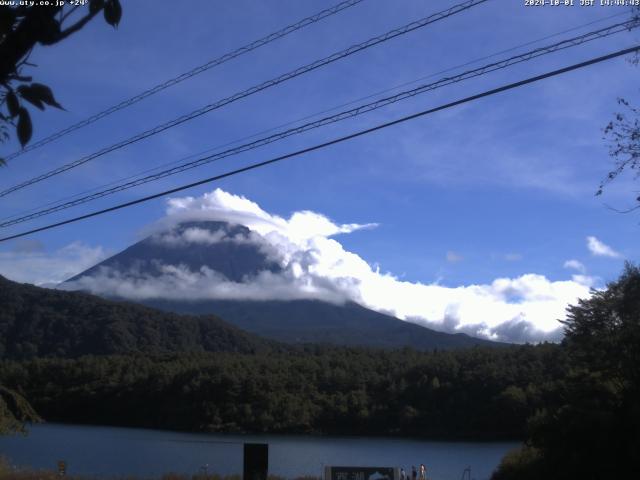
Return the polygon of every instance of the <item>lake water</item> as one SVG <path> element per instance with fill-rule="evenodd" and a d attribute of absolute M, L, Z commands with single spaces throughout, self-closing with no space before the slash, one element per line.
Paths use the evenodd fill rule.
<path fill-rule="evenodd" d="M 393 438 L 272 435 L 201 434 L 126 428 L 53 424 L 31 426 L 28 436 L 0 437 L 0 453 L 10 459 L 13 464 L 40 468 L 55 469 L 58 460 L 66 460 L 68 473 L 96 476 L 117 476 L 134 475 L 140 477 L 158 476 L 168 472 L 186 473 L 213 472 L 223 474 L 242 473 L 243 442 L 269 443 L 269 473 L 292 478 L 302 475 L 320 476 L 324 465 L 345 466 L 386 466 L 410 468 L 421 463 L 427 464 L 429 480 L 460 480 L 464 469 L 471 466 L 471 478 L 483 480 L 488 478 L 506 452 L 518 446 L 515 442 L 448 442 Z"/>

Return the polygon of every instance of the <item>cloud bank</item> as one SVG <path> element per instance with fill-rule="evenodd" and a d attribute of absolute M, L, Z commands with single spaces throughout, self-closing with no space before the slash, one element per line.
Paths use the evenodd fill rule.
<path fill-rule="evenodd" d="M 52 252 L 47 252 L 45 246 L 36 240 L 23 240 L 15 243 L 10 251 L 0 252 L 0 274 L 14 281 L 44 286 L 54 286 L 79 272 L 92 266 L 106 258 L 107 254 L 102 247 L 90 247 L 81 242 L 74 242 L 62 248 Z"/>
<path fill-rule="evenodd" d="M 192 271 L 184 265 L 159 265 L 160 274 L 149 276 L 133 272 L 116 272 L 104 270 L 93 278 L 85 278 L 73 287 L 88 289 L 97 293 L 125 296 L 136 300 L 154 298 L 205 300 L 210 299 L 266 300 L 317 299 L 338 303 L 352 301 L 377 311 L 443 331 L 462 332 L 490 339 L 514 342 L 557 340 L 561 337 L 561 326 L 557 319 L 564 319 L 566 306 L 589 296 L 593 278 L 583 275 L 574 275 L 568 280 L 552 281 L 540 274 L 528 273 L 515 278 L 497 278 L 490 283 L 455 287 L 406 281 L 370 265 L 355 253 L 346 250 L 335 237 L 364 229 L 375 228 L 376 224 L 337 224 L 319 213 L 308 211 L 295 212 L 288 218 L 270 214 L 248 199 L 219 189 L 199 197 L 174 198 L 168 200 L 167 216 L 146 231 L 169 246 L 202 245 L 210 247 L 220 242 L 252 242 L 271 260 L 279 265 L 279 269 L 262 271 L 234 283 L 206 266 Z M 248 227 L 250 234 L 230 237 L 196 227 L 179 230 L 174 228 L 185 221 L 223 221 Z"/>

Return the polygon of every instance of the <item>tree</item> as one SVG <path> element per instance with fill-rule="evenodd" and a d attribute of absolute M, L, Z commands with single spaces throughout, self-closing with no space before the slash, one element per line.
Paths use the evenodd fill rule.
<path fill-rule="evenodd" d="M 596 195 L 601 195 L 606 185 L 617 178 L 625 171 L 632 171 L 637 179 L 640 174 L 640 110 L 632 105 L 629 101 L 623 98 L 618 98 L 618 103 L 622 111 L 617 112 L 604 130 L 605 139 L 609 142 L 610 155 L 614 160 L 614 169 L 609 172 L 598 188 Z M 634 21 L 640 21 L 640 5 L 632 9 Z M 640 62 L 640 53 L 636 52 L 629 61 L 637 66 Z M 626 212 L 640 208 L 640 195 L 634 200 L 639 204 L 627 210 Z"/>
<path fill-rule="evenodd" d="M 622 112 L 617 112 L 613 120 L 609 122 L 604 131 L 606 137 L 609 141 L 610 151 L 610 155 L 614 160 L 615 164 L 615 168 L 609 172 L 607 176 L 601 183 L 595 195 L 601 195 L 606 184 L 614 180 L 626 170 L 634 172 L 636 179 L 640 174 L 640 110 L 632 106 L 628 101 L 623 98 L 618 98 L 618 104 L 625 110 Z M 640 204 L 630 209 L 632 210 L 640 207 Z M 640 203 L 640 195 L 635 200 Z"/>
<path fill-rule="evenodd" d="M 505 460 L 493 479 L 529 479 L 533 471 L 537 478 L 574 478 L 599 479 L 626 478 L 628 472 L 639 471 L 638 461 L 640 449 L 640 368 L 640 268 L 627 263 L 619 280 L 609 284 L 605 290 L 592 292 L 592 296 L 568 308 L 563 346 L 568 351 L 570 362 L 570 373 L 558 392 L 560 401 L 535 415 L 529 422 L 529 438 L 524 449 Z"/>
<path fill-rule="evenodd" d="M 14 391 L 6 388 L 0 385 L 0 435 L 24 431 L 24 427 L 25 423 L 33 423 L 41 420 L 26 399 Z"/>
<path fill-rule="evenodd" d="M 605 290 L 593 292 L 591 298 L 579 301 L 578 305 L 570 307 L 565 322 L 565 344 L 568 349 L 573 370 L 569 385 L 567 405 L 557 413 L 556 422 L 562 433 L 550 432 L 557 437 L 550 439 L 558 446 L 559 440 L 573 451 L 573 463 L 556 457 L 574 470 L 581 467 L 595 478 L 620 478 L 631 468 L 638 470 L 637 459 L 640 452 L 640 372 L 638 367 L 640 359 L 640 268 L 628 263 L 618 280 L 607 285 Z M 590 461 L 595 456 L 599 457 L 597 463 Z"/>
<path fill-rule="evenodd" d="M 76 13 L 81 6 L 67 4 L 55 5 L 62 2 L 47 2 L 51 5 L 17 6 L 0 5 L 0 142 L 5 142 L 11 137 L 10 132 L 13 128 L 23 148 L 31 139 L 33 128 L 27 104 L 42 110 L 48 107 L 62 108 L 55 98 L 51 89 L 44 84 L 33 82 L 32 77 L 24 74 L 25 68 L 34 66 L 28 62 L 31 51 L 38 45 L 50 46 L 58 43 L 80 30 L 97 15 L 102 11 L 106 22 L 115 28 L 119 24 L 122 14 L 122 10 L 119 0 L 90 0 L 86 11 L 78 19 Z M 0 165 L 5 162 L 0 156 Z M 72 18 L 76 19 L 70 24 Z"/>
<path fill-rule="evenodd" d="M 572 306 L 568 309 L 567 319 L 563 321 L 565 328 L 565 341 L 576 367 L 600 372 L 610 380 L 615 382 L 622 391 L 638 391 L 640 384 L 640 303 L 640 267 L 627 263 L 621 277 L 615 282 L 610 283 L 605 290 L 593 292 L 591 298 L 579 301 L 578 305 Z"/>

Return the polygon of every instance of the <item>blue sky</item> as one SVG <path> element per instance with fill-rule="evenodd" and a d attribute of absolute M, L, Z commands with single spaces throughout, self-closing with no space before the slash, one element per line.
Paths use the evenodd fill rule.
<path fill-rule="evenodd" d="M 637 194 L 638 185 L 628 176 L 610 185 L 601 198 L 593 195 L 612 164 L 601 132 L 616 109 L 616 97 L 623 96 L 638 104 L 637 69 L 621 58 L 439 113 L 269 167 L 179 194 L 197 197 L 216 188 L 254 201 L 265 211 L 284 217 L 306 209 L 323 214 L 337 223 L 377 223 L 378 228 L 358 230 L 338 238 L 344 249 L 402 280 L 454 287 L 489 284 L 498 278 L 537 274 L 552 282 L 568 280 L 576 273 L 588 275 L 596 287 L 617 277 L 625 260 L 638 260 L 638 214 L 620 215 L 604 205 L 625 208 Z M 342 104 L 528 42 L 613 15 L 618 16 L 533 45 L 539 46 L 626 19 L 623 7 L 525 7 L 523 1 L 492 0 L 470 10 L 242 100 L 135 145 L 0 200 L 0 217 L 8 216 Z M 288 0 L 241 1 L 123 2 L 124 18 L 116 32 L 99 19 L 68 40 L 52 47 L 38 47 L 32 56 L 34 79 L 51 86 L 66 111 L 32 111 L 36 140 L 152 86 L 337 2 Z M 0 171 L 2 189 L 175 117 L 396 27 L 456 4 L 452 1 L 366 0 L 355 7 L 169 89 L 45 147 L 19 157 Z M 630 31 L 419 96 L 378 111 L 54 215 L 2 231 L 10 234 L 165 189 L 294 150 L 507 83 L 640 43 L 640 31 Z M 166 200 L 160 200 L 0 245 L 0 273 L 26 281 L 47 282 L 121 249 L 140 238 L 142 228 L 165 215 Z M 618 254 L 607 255 L 587 243 L 592 236 Z M 564 265 L 569 259 L 581 262 L 584 272 Z M 15 151 L 16 144 L 3 144 L 3 153 Z"/>

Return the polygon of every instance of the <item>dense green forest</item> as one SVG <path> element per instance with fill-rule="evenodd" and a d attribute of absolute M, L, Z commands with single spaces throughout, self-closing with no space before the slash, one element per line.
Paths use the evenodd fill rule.
<path fill-rule="evenodd" d="M 20 359 L 49 356 L 66 357 L 76 357 L 89 354 L 102 355 L 121 353 L 150 353 L 224 351 L 246 353 L 280 348 L 276 343 L 248 333 L 212 315 L 200 316 L 181 315 L 160 311 L 132 303 L 108 301 L 89 294 L 48 289 L 12 282 L 0 277 L 0 358 Z"/>
<path fill-rule="evenodd" d="M 568 371 L 565 378 L 556 384 L 557 394 L 548 396 L 546 405 L 528 420 L 527 439 L 522 449 L 507 456 L 492 479 L 497 480 L 569 479 L 606 480 L 620 478 L 640 478 L 640 268 L 628 264 L 622 276 L 605 290 L 594 292 L 592 297 L 569 308 L 562 348 L 566 355 Z"/>
<path fill-rule="evenodd" d="M 26 361 L 3 361 L 0 365 L 0 382 L 22 392 L 45 419 L 66 422 L 94 423 L 204 431 L 303 432 L 416 435 L 433 437 L 518 438 L 523 437 L 526 418 L 551 402 L 567 372 L 564 351 L 555 344 L 496 349 L 476 348 L 467 350 L 425 353 L 410 350 L 390 351 L 311 346 L 280 353 L 250 354 L 213 353 L 160 356 L 88 356 L 75 359 L 33 359 Z"/>

